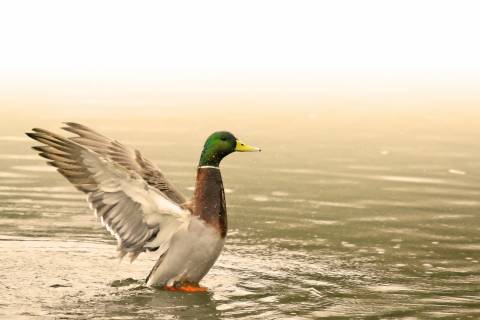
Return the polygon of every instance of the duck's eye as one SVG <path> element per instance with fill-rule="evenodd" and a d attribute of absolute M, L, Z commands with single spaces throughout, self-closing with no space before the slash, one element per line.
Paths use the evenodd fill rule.
<path fill-rule="evenodd" d="M 222 137 L 221 139 L 222 141 L 226 141 L 227 140 L 226 137 Z"/>

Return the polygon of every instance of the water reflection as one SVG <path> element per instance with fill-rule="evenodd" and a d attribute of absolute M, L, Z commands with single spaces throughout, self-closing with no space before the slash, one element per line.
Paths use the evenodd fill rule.
<path fill-rule="evenodd" d="M 144 287 L 143 285 L 138 285 L 126 290 L 119 291 L 111 295 L 102 297 L 97 297 L 90 301 L 82 301 L 79 307 L 71 308 L 80 313 L 84 308 L 86 313 L 92 309 L 96 310 L 94 315 L 96 319 L 109 319 L 113 318 L 122 319 L 193 319 L 197 318 L 210 319 L 222 319 L 222 315 L 221 310 L 218 310 L 218 305 L 213 297 L 214 293 L 189 294 L 177 292 L 171 292 Z M 102 308 L 96 308 L 100 304 Z"/>

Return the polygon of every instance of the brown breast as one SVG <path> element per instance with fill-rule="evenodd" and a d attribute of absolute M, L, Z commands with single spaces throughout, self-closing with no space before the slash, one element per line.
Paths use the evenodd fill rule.
<path fill-rule="evenodd" d="M 192 214 L 198 216 L 208 224 L 218 230 L 222 237 L 225 237 L 227 232 L 227 217 L 224 191 L 222 177 L 219 169 L 212 167 L 199 167 L 197 170 L 197 176 L 193 202 Z"/>

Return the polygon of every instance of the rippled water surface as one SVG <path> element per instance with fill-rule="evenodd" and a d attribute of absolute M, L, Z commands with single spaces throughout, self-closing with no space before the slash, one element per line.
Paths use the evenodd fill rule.
<path fill-rule="evenodd" d="M 310 112 L 278 112 L 218 114 L 216 118 L 193 113 L 128 117 L 107 115 L 66 118 L 62 115 L 32 117 L 5 125 L 0 131 L 0 317 L 7 319 L 49 318 L 54 319 L 234 319 L 381 318 L 385 319 L 466 318 L 478 319 L 480 314 L 480 167 L 479 128 L 468 124 L 468 118 L 452 122 L 448 114 L 379 115 L 374 119 L 360 111 L 354 114 Z M 226 191 L 230 229 L 224 252 L 202 283 L 210 289 L 206 294 L 172 293 L 145 287 L 143 280 L 157 258 L 154 253 L 143 254 L 132 264 L 117 261 L 114 240 L 95 219 L 81 195 L 30 149 L 31 143 L 21 133 L 34 126 L 57 130 L 61 121 L 73 121 L 84 123 L 141 150 L 145 156 L 153 160 L 185 194 L 192 195 L 195 167 L 203 140 L 212 130 L 229 129 L 246 142 L 264 147 L 261 154 L 233 154 L 223 161 L 222 170 Z"/>

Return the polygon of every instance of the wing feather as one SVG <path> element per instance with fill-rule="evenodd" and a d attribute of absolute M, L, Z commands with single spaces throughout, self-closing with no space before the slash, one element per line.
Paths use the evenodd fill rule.
<path fill-rule="evenodd" d="M 178 204 L 184 204 L 186 199 L 165 177 L 161 171 L 150 161 L 142 156 L 140 152 L 129 148 L 117 141 L 109 138 L 81 124 L 71 122 L 67 122 L 63 129 L 76 135 L 68 139 L 71 140 L 90 149 L 105 158 L 107 158 L 121 166 L 127 170 L 134 172 L 142 177 L 148 184 L 164 194 L 174 202 Z"/>
<path fill-rule="evenodd" d="M 75 187 L 88 195 L 87 200 L 97 216 L 105 226 L 118 240 L 118 248 L 121 257 L 128 253 L 133 260 L 144 250 L 160 247 L 164 250 L 168 249 L 169 242 L 173 234 L 189 220 L 190 216 L 188 211 L 182 208 L 163 193 L 145 180 L 138 171 L 129 169 L 127 165 L 134 165 L 126 162 L 122 163 L 114 160 L 105 153 L 112 145 L 114 149 L 119 146 L 106 138 L 98 137 L 90 132 L 86 132 L 82 129 L 74 130 L 83 137 L 95 138 L 95 150 L 90 150 L 86 144 L 80 144 L 72 139 L 68 139 L 42 129 L 33 129 L 31 133 L 26 133 L 29 137 L 46 145 L 32 147 L 43 157 L 47 159 L 47 163 L 57 168 L 57 171 L 69 180 Z M 112 153 L 119 158 L 122 154 Z"/>

